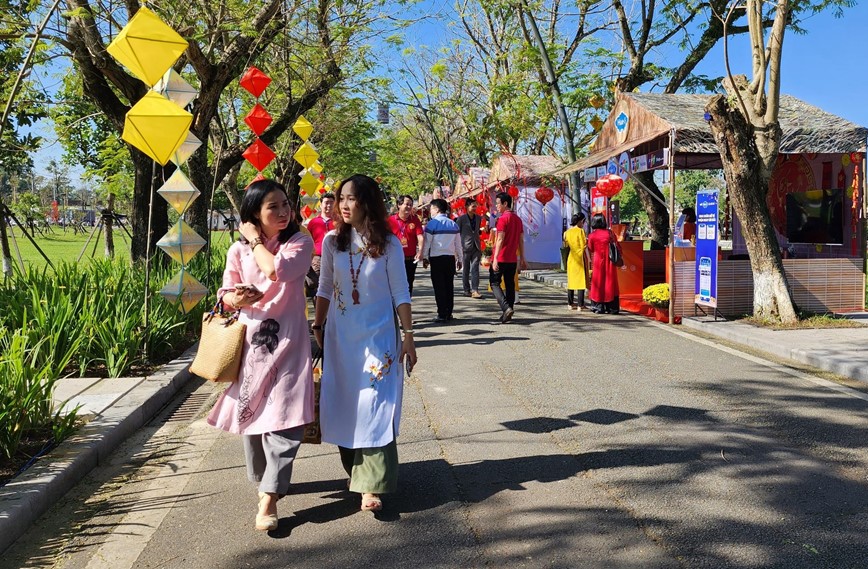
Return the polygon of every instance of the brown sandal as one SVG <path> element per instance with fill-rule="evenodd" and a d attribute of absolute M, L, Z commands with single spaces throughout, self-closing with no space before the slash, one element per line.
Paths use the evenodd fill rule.
<path fill-rule="evenodd" d="M 382 501 L 378 495 L 374 494 L 363 494 L 361 504 L 361 511 L 370 511 L 377 512 L 382 510 L 383 506 Z"/>

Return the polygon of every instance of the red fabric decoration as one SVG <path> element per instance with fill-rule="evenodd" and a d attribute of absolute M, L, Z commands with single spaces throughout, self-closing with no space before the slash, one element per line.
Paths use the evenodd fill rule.
<path fill-rule="evenodd" d="M 271 116 L 258 102 L 245 117 L 244 121 L 253 132 L 259 137 L 271 123 L 273 118 Z"/>
<path fill-rule="evenodd" d="M 254 97 L 259 98 L 262 93 L 271 82 L 271 78 L 254 66 L 251 66 L 244 74 L 240 80 L 240 85 L 254 96 Z"/>
<path fill-rule="evenodd" d="M 550 188 L 544 186 L 537 189 L 535 194 L 536 199 L 544 206 L 550 201 L 554 198 L 554 191 Z"/>
<path fill-rule="evenodd" d="M 244 158 L 249 162 L 260 172 L 265 169 L 276 156 L 276 155 L 267 145 L 257 138 L 243 154 Z"/>
<path fill-rule="evenodd" d="M 508 195 L 513 198 L 517 198 L 519 194 L 519 190 L 517 186 L 513 185 L 510 185 L 507 191 Z"/>

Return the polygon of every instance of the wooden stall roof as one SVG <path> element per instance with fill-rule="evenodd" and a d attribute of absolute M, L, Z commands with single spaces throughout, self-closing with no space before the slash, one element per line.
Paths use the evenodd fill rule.
<path fill-rule="evenodd" d="M 601 164 L 623 151 L 668 134 L 673 127 L 676 131 L 674 153 L 719 155 L 710 127 L 704 118 L 706 105 L 713 95 L 642 93 L 620 93 L 613 108 L 592 147 L 590 155 L 555 171 L 559 175 Z M 868 128 L 864 128 L 789 95 L 782 95 L 779 119 L 783 133 L 780 152 L 788 154 L 809 153 L 844 153 L 865 151 Z M 630 116 L 627 137 L 620 136 L 614 124 L 623 109 Z"/>
<path fill-rule="evenodd" d="M 549 175 L 563 163 L 555 156 L 539 155 L 506 155 L 502 154 L 495 157 L 492 162 L 489 180 L 489 187 L 494 187 L 498 182 L 513 181 L 521 181 L 531 184 L 539 183 L 544 175 Z"/>

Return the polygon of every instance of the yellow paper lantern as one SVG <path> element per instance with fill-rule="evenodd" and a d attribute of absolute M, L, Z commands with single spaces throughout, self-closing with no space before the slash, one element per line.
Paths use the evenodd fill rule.
<path fill-rule="evenodd" d="M 303 189 L 307 195 L 313 195 L 314 191 L 317 189 L 320 182 L 318 179 L 308 173 L 306 173 L 299 182 L 299 187 Z"/>
<path fill-rule="evenodd" d="M 304 116 L 300 116 L 294 124 L 292 128 L 295 133 L 304 141 L 306 142 L 310 135 L 313 131 L 313 126 Z"/>
<path fill-rule="evenodd" d="M 174 260 L 185 267 L 189 261 L 207 242 L 201 237 L 188 225 L 181 219 L 155 244 L 159 247 Z"/>
<path fill-rule="evenodd" d="M 209 290 L 183 268 L 161 289 L 160 293 L 165 299 L 171 303 L 176 304 L 179 310 L 186 314 L 203 298 L 208 294 Z"/>
<path fill-rule="evenodd" d="M 316 161 L 319 157 L 319 155 L 313 146 L 309 142 L 304 142 L 293 156 L 296 161 L 306 168 L 310 168 Z"/>
<path fill-rule="evenodd" d="M 134 107 L 127 112 L 122 139 L 142 151 L 163 166 L 171 159 L 175 152 L 186 140 L 189 128 L 192 123 L 192 115 L 153 91 L 149 91 Z"/>
<path fill-rule="evenodd" d="M 150 87 L 154 86 L 186 50 L 188 42 L 147 8 L 141 7 L 106 49 L 111 55 Z"/>

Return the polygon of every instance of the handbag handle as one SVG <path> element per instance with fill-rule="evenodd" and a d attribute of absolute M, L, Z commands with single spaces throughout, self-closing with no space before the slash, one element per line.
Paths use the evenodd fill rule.
<path fill-rule="evenodd" d="M 218 298 L 214 305 L 208 313 L 205 318 L 206 321 L 210 321 L 214 316 L 219 315 L 228 320 L 223 324 L 227 326 L 238 320 L 241 311 L 240 307 L 232 312 L 227 313 L 223 299 L 223 296 L 227 293 L 223 293 Z"/>

